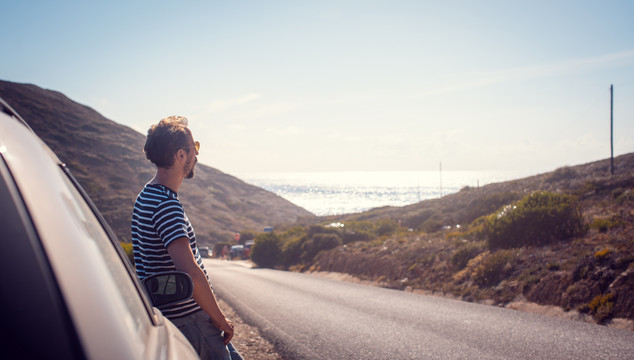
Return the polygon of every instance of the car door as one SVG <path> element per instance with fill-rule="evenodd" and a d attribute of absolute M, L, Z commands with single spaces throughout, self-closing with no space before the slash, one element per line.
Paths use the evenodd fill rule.
<path fill-rule="evenodd" d="M 173 325 L 152 308 L 147 297 L 130 264 L 105 220 L 68 170 L 50 150 L 28 127 L 3 111 L 0 115 L 0 196 L 2 207 L 0 219 L 0 275 L 3 279 L 1 301 L 3 330 L 1 354 L 8 355 L 1 358 L 44 358 L 141 359 L 198 358 L 187 341 Z"/>

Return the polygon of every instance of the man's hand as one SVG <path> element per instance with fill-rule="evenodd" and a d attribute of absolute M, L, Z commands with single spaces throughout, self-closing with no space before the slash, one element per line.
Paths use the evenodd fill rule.
<path fill-rule="evenodd" d="M 214 325 L 224 332 L 224 344 L 227 345 L 231 340 L 234 334 L 234 327 L 233 323 L 229 320 L 225 319 L 225 323 L 220 326 L 219 326 L 215 324 Z"/>
<path fill-rule="evenodd" d="M 203 271 L 198 265 L 195 259 L 189 244 L 189 239 L 184 237 L 172 241 L 168 246 L 167 250 L 175 265 L 176 270 L 185 272 L 191 276 L 194 285 L 193 294 L 193 298 L 210 317 L 214 326 L 224 332 L 224 341 L 227 345 L 233 336 L 234 332 L 233 324 L 227 320 L 222 312 L 219 308 L 212 290 Z"/>

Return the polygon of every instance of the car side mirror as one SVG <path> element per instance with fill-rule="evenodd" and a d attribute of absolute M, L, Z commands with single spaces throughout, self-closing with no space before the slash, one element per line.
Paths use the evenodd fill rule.
<path fill-rule="evenodd" d="M 166 272 L 155 274 L 143 279 L 143 283 L 149 294 L 152 303 L 154 307 L 158 307 L 168 305 L 186 300 L 192 297 L 193 291 L 193 283 L 190 276 L 187 273 L 174 271 L 172 272 Z"/>

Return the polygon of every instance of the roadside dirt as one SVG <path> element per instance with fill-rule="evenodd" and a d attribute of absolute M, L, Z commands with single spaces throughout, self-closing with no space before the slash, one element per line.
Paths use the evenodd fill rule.
<path fill-rule="evenodd" d="M 219 305 L 226 317 L 234 323 L 235 334 L 232 340 L 233 344 L 245 360 L 282 360 L 282 357 L 276 351 L 271 343 L 264 339 L 258 329 L 244 322 L 230 306 L 226 302 L 219 298 L 217 298 Z"/>

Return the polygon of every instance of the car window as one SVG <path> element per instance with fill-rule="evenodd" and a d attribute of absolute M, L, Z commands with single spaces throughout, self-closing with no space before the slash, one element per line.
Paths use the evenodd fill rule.
<path fill-rule="evenodd" d="M 18 190 L 2 156 L 3 149 L 0 145 L 0 221 L 0 274 L 2 274 L 2 290 L 0 294 L 0 312 L 2 316 L 3 335 L 0 339 L 0 358 L 40 359 L 50 357 L 52 353 L 59 359 L 82 359 L 84 356 L 70 317 L 34 227 Z M 46 335 L 41 337 L 42 331 L 34 324 L 45 324 Z M 34 336 L 38 336 L 35 347 L 33 340 Z"/>
<path fill-rule="evenodd" d="M 63 176 L 66 187 L 64 192 L 67 208 L 75 214 L 81 226 L 85 228 L 90 235 L 90 239 L 98 249 L 101 256 L 104 262 L 110 271 L 110 275 L 118 289 L 118 293 L 112 296 L 121 296 L 127 308 L 127 314 L 121 314 L 126 320 L 129 326 L 133 328 L 141 338 L 145 337 L 152 323 L 148 310 L 128 270 L 105 229 L 102 226 L 100 222 L 64 170 L 60 167 L 60 171 L 64 172 Z"/>

